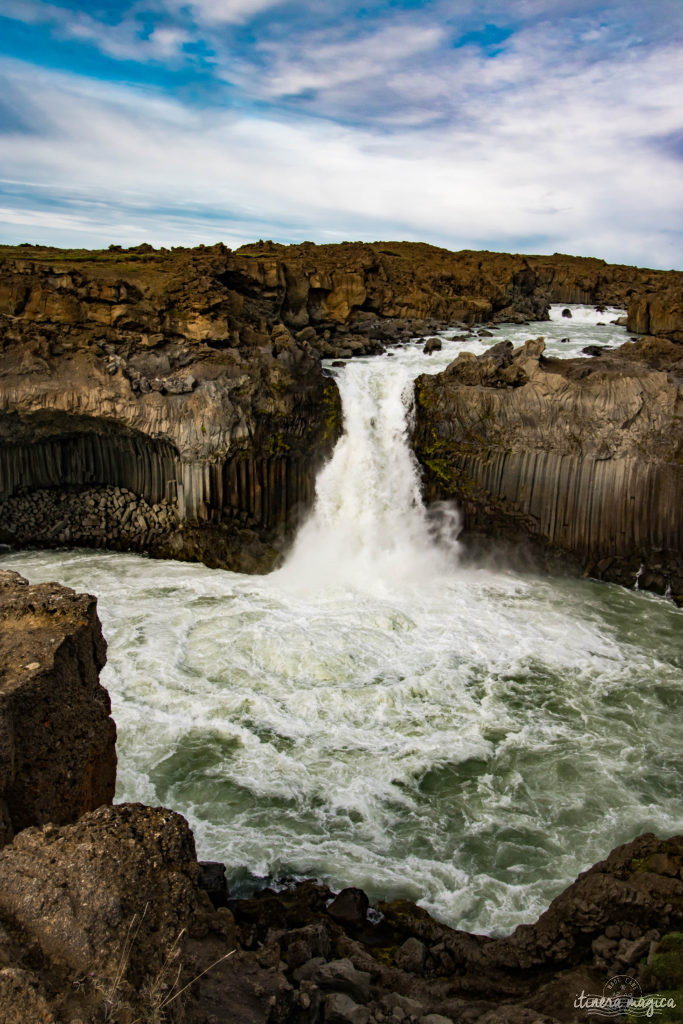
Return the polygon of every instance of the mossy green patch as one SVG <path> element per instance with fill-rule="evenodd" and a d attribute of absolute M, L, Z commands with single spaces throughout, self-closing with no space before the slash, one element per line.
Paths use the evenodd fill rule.
<path fill-rule="evenodd" d="M 658 1001 L 663 1000 L 667 1005 L 662 1006 L 654 1005 L 653 1018 L 660 1024 L 677 1024 L 683 1020 L 683 932 L 670 932 L 662 938 L 648 964 L 642 966 L 642 976 L 643 986 L 647 994 L 646 998 Z M 635 1021 L 642 1018 L 642 1012 L 637 1014 L 635 1009 L 626 1016 L 629 1021 Z M 637 863 L 647 865 L 647 858 Z M 647 870 L 647 867 L 638 867 L 634 870 Z"/>
<path fill-rule="evenodd" d="M 291 446 L 285 441 L 284 435 L 280 432 L 278 432 L 269 436 L 264 447 L 264 454 L 267 456 L 271 456 L 288 452 Z"/>
<path fill-rule="evenodd" d="M 660 985 L 668 989 L 683 989 L 683 933 L 673 932 L 664 936 L 649 964 L 649 969 Z"/>
<path fill-rule="evenodd" d="M 649 994 L 643 997 L 652 1007 L 652 1014 L 649 1013 L 647 1008 L 636 1008 L 626 1013 L 626 1019 L 630 1024 L 634 1024 L 645 1019 L 651 1020 L 657 1024 L 679 1024 L 683 1019 L 683 989 L 665 990 Z"/>
<path fill-rule="evenodd" d="M 325 445 L 332 445 L 338 438 L 342 429 L 341 401 L 338 389 L 335 382 L 328 378 L 323 384 L 323 394 L 324 414 L 322 428 L 322 440 Z"/>

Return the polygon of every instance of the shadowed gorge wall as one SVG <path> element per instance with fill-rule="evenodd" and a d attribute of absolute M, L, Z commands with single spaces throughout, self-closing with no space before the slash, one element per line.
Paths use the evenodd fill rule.
<path fill-rule="evenodd" d="M 683 524 L 680 517 L 681 476 L 672 468 L 648 465 L 634 458 L 603 460 L 550 452 L 511 453 L 498 451 L 479 456 L 461 454 L 453 459 L 452 468 L 461 502 L 469 525 L 485 527 L 496 514 L 518 521 L 521 527 L 554 545 L 577 554 L 585 562 L 595 564 L 614 557 L 631 559 L 635 574 L 639 560 L 659 562 L 674 557 L 683 547 Z"/>
<path fill-rule="evenodd" d="M 315 477 L 302 457 L 272 456 L 267 458 L 244 457 L 230 460 L 220 467 L 216 476 L 216 498 L 228 513 L 243 518 L 244 522 L 253 521 L 265 527 L 274 527 L 280 524 L 295 526 L 304 510 L 311 506 L 315 490 Z"/>
<path fill-rule="evenodd" d="M 55 415 L 54 421 L 42 414 L 13 425 L 13 440 L 0 448 L 0 538 L 11 542 L 56 544 L 73 543 L 141 550 L 169 541 L 192 520 L 218 526 L 224 523 L 271 532 L 287 532 L 295 528 L 314 497 L 317 464 L 303 455 L 278 452 L 258 457 L 247 451 L 225 460 L 183 462 L 172 445 L 104 421 Z M 62 431 L 50 437 L 50 429 Z"/>
<path fill-rule="evenodd" d="M 152 503 L 160 502 L 163 498 L 173 497 L 178 473 L 178 455 L 170 444 L 124 429 L 115 422 L 55 416 L 54 423 L 45 422 L 45 417 L 27 418 L 21 425 L 20 437 L 0 447 L 0 500 L 10 497 L 17 489 L 30 490 L 39 488 L 110 485 L 128 488 Z M 63 432 L 50 436 L 45 432 L 61 428 Z"/>

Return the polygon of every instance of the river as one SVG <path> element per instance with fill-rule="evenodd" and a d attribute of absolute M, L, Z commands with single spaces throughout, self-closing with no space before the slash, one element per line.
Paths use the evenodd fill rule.
<path fill-rule="evenodd" d="M 52 579 L 96 594 L 110 654 L 101 680 L 109 690 L 119 731 L 117 799 L 169 805 L 190 819 L 201 858 L 225 861 L 232 892 L 247 892 L 267 881 L 316 876 L 336 887 L 358 884 L 373 897 L 403 896 L 417 900 L 438 918 L 458 928 L 498 934 L 535 918 L 574 877 L 617 845 L 648 829 L 664 836 L 682 830 L 680 724 L 683 705 L 682 613 L 663 598 L 594 581 L 514 572 L 490 561 L 474 566 L 460 562 L 457 510 L 445 506 L 430 516 L 420 502 L 419 475 L 406 441 L 410 383 L 418 373 L 442 370 L 463 348 L 478 353 L 497 340 L 545 336 L 550 353 L 575 356 L 584 345 L 625 341 L 624 329 L 596 324 L 620 314 L 573 306 L 571 321 L 555 306 L 552 323 L 502 327 L 491 337 L 463 339 L 462 331 L 445 332 L 442 351 L 426 357 L 419 342 L 332 368 L 343 398 L 344 435 L 318 478 L 316 508 L 302 528 L 283 568 L 267 577 L 253 577 L 191 565 L 102 551 L 29 551 L 4 555 L 0 563 L 36 581 Z"/>

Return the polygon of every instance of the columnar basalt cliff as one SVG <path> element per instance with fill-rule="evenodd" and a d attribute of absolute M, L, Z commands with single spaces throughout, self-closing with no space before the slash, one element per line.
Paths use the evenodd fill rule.
<path fill-rule="evenodd" d="M 614 975 L 664 1003 L 663 1023 L 671 1020 L 672 1003 L 682 1004 L 683 836 L 663 841 L 647 834 L 620 848 L 578 878 L 533 925 L 521 925 L 508 937 L 493 938 L 459 931 L 439 923 L 417 905 L 401 899 L 381 903 L 373 914 L 363 891 L 349 888 L 336 895 L 312 880 L 277 893 L 267 889 L 250 899 L 230 900 L 217 864 L 199 864 L 188 822 L 171 810 L 134 804 L 109 806 L 113 760 L 102 752 L 88 762 L 104 766 L 103 785 L 84 799 L 85 762 L 75 751 L 81 737 L 100 737 L 102 749 L 114 752 L 107 696 L 96 680 L 105 652 L 93 599 L 53 584 L 30 587 L 15 573 L 1 575 L 3 633 L 16 641 L 0 644 L 0 698 L 19 692 L 20 702 L 0 704 L 0 752 L 15 751 L 9 790 L 27 799 L 15 824 L 17 835 L 0 850 L 0 1024 L 65 1024 L 169 1020 L 189 1024 L 378 1024 L 397 1019 L 409 1024 L 528 1024 L 591 1019 L 580 995 L 598 997 Z M 16 740 L 7 744 L 8 722 Z"/>
<path fill-rule="evenodd" d="M 334 381 L 323 373 L 319 357 L 347 357 L 381 351 L 383 346 L 457 322 L 543 319 L 552 300 L 628 304 L 631 328 L 667 335 L 674 343 L 682 337 L 681 274 L 609 265 L 599 260 L 563 256 L 531 257 L 483 252 L 454 253 L 419 243 L 392 243 L 282 246 L 262 241 L 233 252 L 221 246 L 156 251 L 144 245 L 131 250 L 65 251 L 28 246 L 0 249 L 0 540 L 15 545 L 91 545 L 143 551 L 251 572 L 272 569 L 313 498 L 316 472 L 341 432 L 340 401 Z"/>
<path fill-rule="evenodd" d="M 30 585 L 15 572 L 0 571 L 0 846 L 11 840 L 15 832 L 50 821 L 59 824 L 75 821 L 81 815 L 113 800 L 116 768 L 115 727 L 110 715 L 109 693 L 99 684 L 99 671 L 104 666 L 106 646 L 96 611 L 96 599 L 54 584 Z"/>
<path fill-rule="evenodd" d="M 547 549 L 564 553 L 593 575 L 631 585 L 638 579 L 641 586 L 683 595 L 683 448 L 681 371 L 683 367 L 683 349 L 675 343 L 653 339 L 587 360 L 545 359 L 543 339 L 537 339 L 514 351 L 510 342 L 501 342 L 480 358 L 463 352 L 442 374 L 418 377 L 415 386 L 416 415 L 413 431 L 415 450 L 424 470 L 427 499 L 454 498 L 463 510 L 465 530 L 538 541 Z"/>
<path fill-rule="evenodd" d="M 209 564 L 247 571 L 265 571 L 274 565 L 282 545 L 312 500 L 316 473 L 340 432 L 340 402 L 334 383 L 323 375 L 318 355 L 304 339 L 296 340 L 284 325 L 265 315 L 268 302 L 225 285 L 231 274 L 231 255 L 220 247 L 210 251 L 148 256 L 146 252 L 81 261 L 60 253 L 29 261 L 6 258 L 0 270 L 2 353 L 0 389 L 0 539 L 19 544 L 95 544 L 181 558 L 199 558 Z"/>

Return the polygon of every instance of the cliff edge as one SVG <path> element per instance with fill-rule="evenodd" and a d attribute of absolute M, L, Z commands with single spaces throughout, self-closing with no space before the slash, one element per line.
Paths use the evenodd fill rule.
<path fill-rule="evenodd" d="M 47 250 L 32 253 L 32 258 L 0 257 L 0 539 L 15 545 L 67 546 L 86 545 L 145 551 L 163 557 L 199 559 L 211 565 L 251 572 L 272 569 L 288 536 L 312 502 L 316 473 L 340 433 L 340 400 L 333 381 L 323 375 L 319 357 L 305 339 L 295 339 L 285 325 L 268 316 L 268 306 L 231 266 L 231 255 L 222 248 L 174 253 L 78 254 Z"/>
<path fill-rule="evenodd" d="M 524 321 L 546 318 L 550 302 L 592 302 L 627 306 L 629 328 L 667 337 L 673 346 L 683 338 L 682 275 L 557 254 L 548 257 L 465 251 L 456 253 L 421 243 L 391 242 L 285 246 L 260 241 L 234 252 L 223 246 L 155 250 L 149 245 L 100 251 L 62 250 L 34 246 L 0 247 L 0 541 L 16 546 L 90 546 L 139 551 L 247 572 L 267 572 L 277 564 L 313 500 L 316 475 L 341 432 L 340 398 L 334 382 L 321 368 L 321 357 L 350 358 L 457 323 Z M 577 506 L 575 532 L 586 510 Z M 597 402 L 595 416 L 607 411 Z"/>

